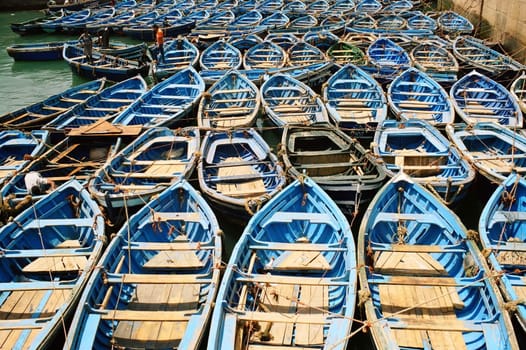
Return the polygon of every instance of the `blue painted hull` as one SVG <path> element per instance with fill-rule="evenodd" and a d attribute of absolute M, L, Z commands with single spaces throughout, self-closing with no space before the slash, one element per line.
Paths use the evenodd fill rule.
<path fill-rule="evenodd" d="M 114 119 L 113 124 L 134 125 L 141 125 L 144 127 L 167 126 L 174 126 L 182 123 L 186 117 L 190 114 L 197 105 L 200 98 L 205 88 L 204 82 L 194 68 L 188 67 L 160 83 L 156 85 L 150 90 L 142 96 L 142 98 L 131 105 Z"/>
<path fill-rule="evenodd" d="M 392 177 L 402 171 L 412 177 L 413 181 L 421 184 L 432 190 L 443 203 L 451 206 L 460 201 L 467 193 L 475 178 L 475 172 L 471 165 L 460 154 L 456 149 L 451 147 L 449 141 L 434 127 L 425 121 L 412 119 L 408 121 L 400 122 L 389 120 L 384 121 L 378 128 L 375 134 L 373 151 L 376 157 L 381 158 L 381 163 L 385 168 L 388 175 Z"/>
<path fill-rule="evenodd" d="M 345 349 L 351 327 L 356 295 L 356 267 L 354 242 L 348 222 L 336 205 L 309 177 L 300 181 L 295 181 L 267 203 L 249 222 L 232 253 L 220 287 L 212 319 L 207 349 L 213 350 L 246 349 L 257 346 L 307 347 L 312 346 L 334 349 Z M 257 324 L 261 327 L 258 332 L 247 325 Z"/>
<path fill-rule="evenodd" d="M 210 131 L 206 133 L 201 146 L 201 158 L 197 168 L 200 187 L 204 194 L 215 207 L 224 212 L 245 219 L 261 208 L 269 199 L 277 194 L 285 184 L 286 178 L 276 156 L 272 153 L 269 146 L 254 129 L 239 129 L 231 132 L 219 131 Z"/>
<path fill-rule="evenodd" d="M 104 55 L 97 52 L 93 52 L 93 62 L 90 63 L 83 55 L 83 50 L 75 46 L 64 45 L 63 56 L 70 66 L 73 73 L 89 79 L 97 79 L 103 77 L 111 81 L 118 82 L 131 78 L 139 74 L 143 76 L 147 76 L 150 69 L 149 63 L 123 59 L 111 56 Z"/>
<path fill-rule="evenodd" d="M 69 41 L 67 42 L 52 42 L 46 43 L 24 44 L 13 45 L 8 47 L 6 49 L 9 56 L 13 57 L 17 61 L 35 61 L 58 60 L 62 60 L 62 54 L 64 43 L 73 44 L 77 43 L 77 41 Z"/>
<path fill-rule="evenodd" d="M 209 319 L 220 276 L 221 254 L 220 230 L 214 214 L 202 197 L 185 181 L 179 181 L 170 187 L 131 218 L 110 243 L 82 295 L 67 338 L 65 348 L 72 349 L 107 349 L 108 344 L 125 347 L 198 349 Z M 134 325 L 135 331 L 125 331 L 130 325 Z M 152 331 L 153 328 L 162 329 L 167 332 Z"/>
<path fill-rule="evenodd" d="M 3 314 L 9 312 L 9 320 L 3 320 L 3 326 L 10 335 L 9 339 L 4 337 L 4 347 L 11 348 L 38 349 L 52 346 L 55 335 L 63 331 L 64 321 L 72 314 L 82 291 L 102 252 L 104 235 L 104 219 L 96 203 L 91 199 L 89 194 L 76 180 L 68 182 L 17 216 L 15 220 L 3 226 L 0 232 L 0 243 L 3 253 L 1 261 L 1 286 L 5 300 L 0 309 Z M 18 303 L 19 311 L 12 308 Z M 16 331 L 9 332 L 10 327 Z M 28 304 L 25 309 L 22 304 Z"/>
<path fill-rule="evenodd" d="M 526 231 L 524 216 L 526 209 L 524 205 L 526 197 L 526 181 L 523 176 L 511 173 L 495 191 L 486 204 L 480 216 L 479 229 L 482 247 L 488 253 L 487 260 L 496 273 L 500 275 L 499 287 L 506 303 L 511 307 L 516 306 L 513 312 L 524 330 L 526 326 L 526 306 L 521 302 L 522 298 L 521 292 L 524 288 L 523 280 L 525 276 L 524 269 L 525 262 L 524 258 Z"/>
<path fill-rule="evenodd" d="M 358 261 L 360 282 L 365 299 L 364 304 L 368 323 L 364 325 L 371 334 L 377 348 L 392 349 L 426 348 L 426 346 L 455 348 L 462 347 L 469 349 L 517 349 L 518 345 L 509 316 L 501 307 L 502 299 L 498 293 L 495 275 L 489 268 L 473 240 L 466 237 L 466 229 L 458 217 L 429 192 L 409 179 L 405 174 L 394 178 L 379 192 L 367 210 L 360 228 L 358 244 Z"/>
<path fill-rule="evenodd" d="M 65 112 L 83 102 L 90 97 L 100 92 L 105 85 L 105 79 L 102 79 L 86 83 L 70 88 L 65 91 L 55 95 L 51 96 L 44 100 L 12 112 L 0 116 L 0 122 L 3 126 L 22 130 L 39 128 L 59 115 Z"/>
<path fill-rule="evenodd" d="M 121 112 L 144 94 L 147 89 L 147 85 L 141 76 L 137 76 L 111 86 L 86 100 L 85 102 L 58 116 L 58 117 L 46 124 L 44 128 L 56 132 L 65 133 L 73 129 L 93 124 L 105 120 L 111 119 Z"/>
<path fill-rule="evenodd" d="M 182 178 L 190 179 L 197 162 L 197 153 L 200 147 L 199 129 L 195 128 L 186 128 L 174 130 L 166 128 L 150 128 L 120 152 L 107 164 L 95 173 L 94 177 L 89 184 L 90 191 L 96 199 L 110 214 L 125 208 L 133 209 L 142 207 L 149 202 L 151 198 L 164 190 L 176 179 Z"/>
<path fill-rule="evenodd" d="M 450 140 L 454 143 L 464 157 L 477 169 L 478 173 L 487 178 L 490 182 L 500 184 L 510 173 L 515 172 L 521 174 L 526 174 L 526 139 L 522 134 L 490 122 L 482 122 L 474 125 L 466 126 L 465 124 L 451 125 L 446 127 L 446 131 Z"/>

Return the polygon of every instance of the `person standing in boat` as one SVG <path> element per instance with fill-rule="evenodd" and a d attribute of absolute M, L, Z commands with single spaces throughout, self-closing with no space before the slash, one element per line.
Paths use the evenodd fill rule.
<path fill-rule="evenodd" d="M 153 27 L 154 37 L 158 51 L 159 58 L 159 62 L 164 62 L 164 47 L 163 49 L 164 41 L 164 34 L 162 28 L 161 28 L 156 24 L 154 24 Z"/>
<path fill-rule="evenodd" d="M 92 56 L 93 40 L 91 35 L 88 30 L 89 29 L 85 29 L 83 34 L 79 37 L 79 42 L 81 46 L 83 49 L 84 56 L 85 56 L 88 63 L 92 63 Z"/>
<path fill-rule="evenodd" d="M 105 49 L 108 48 L 109 48 L 110 37 L 112 29 L 111 27 L 106 27 L 103 31 L 101 35 L 101 39 L 100 40 L 101 44 L 101 48 Z"/>

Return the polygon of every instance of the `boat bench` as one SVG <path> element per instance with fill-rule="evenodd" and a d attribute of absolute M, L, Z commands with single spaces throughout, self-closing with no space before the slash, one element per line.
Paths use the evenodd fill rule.
<path fill-rule="evenodd" d="M 87 218 L 77 219 L 71 218 L 66 221 L 63 219 L 35 219 L 27 223 L 22 225 L 24 229 L 42 228 L 49 226 L 72 226 L 85 227 L 89 227 L 93 226 L 95 222 L 95 218 Z"/>
<path fill-rule="evenodd" d="M 377 214 L 374 221 L 373 228 L 377 224 L 381 222 L 386 222 L 409 221 L 414 221 L 420 223 L 434 224 L 444 229 L 446 228 L 442 220 L 431 214 L 402 213 L 387 213 L 383 212 Z"/>
<path fill-rule="evenodd" d="M 75 288 L 77 281 L 58 281 L 54 282 L 44 281 L 34 281 L 32 282 L 4 282 L 0 283 L 0 292 L 26 291 L 30 291 L 35 290 L 35 291 L 50 290 L 65 290 Z"/>
<path fill-rule="evenodd" d="M 480 280 L 483 274 L 479 272 L 479 276 L 471 277 L 441 277 L 419 276 L 403 276 L 381 275 L 374 275 L 368 278 L 369 284 L 401 285 L 420 286 L 447 286 L 454 287 L 477 288 L 484 287 L 485 283 Z"/>
<path fill-rule="evenodd" d="M 211 250 L 215 249 L 215 245 L 211 242 L 187 242 L 171 241 L 173 242 L 159 243 L 147 243 L 149 242 L 136 243 L 130 242 L 130 244 L 124 245 L 120 248 L 124 250 L 152 251 L 192 251 L 207 250 Z"/>
<path fill-rule="evenodd" d="M 171 274 L 129 274 L 107 273 L 103 283 L 108 284 L 208 284 L 214 281 L 210 278 L 205 278 L 209 275 L 195 275 L 181 274 L 177 275 Z"/>
<path fill-rule="evenodd" d="M 177 322 L 188 321 L 192 315 L 192 313 L 188 311 L 163 311 L 141 310 L 110 310 L 92 309 L 93 313 L 101 314 L 101 320 L 122 321 L 139 321 L 162 322 Z"/>
<path fill-rule="evenodd" d="M 316 277 L 294 276 L 279 275 L 265 274 L 249 274 L 247 275 L 243 275 L 236 278 L 236 281 L 247 283 L 257 283 L 274 285 L 275 284 L 297 285 L 328 286 L 348 286 L 350 282 L 343 280 L 338 281 L 333 278 Z M 300 245 L 303 243 L 297 243 Z"/>
<path fill-rule="evenodd" d="M 330 225 L 333 229 L 337 229 L 339 226 L 334 218 L 328 214 L 324 213 L 295 212 L 275 212 L 274 214 L 264 221 L 260 226 L 264 228 L 271 223 L 291 223 L 294 221 L 308 221 L 312 224 L 325 224 Z"/>
<path fill-rule="evenodd" d="M 348 248 L 335 245 L 336 244 L 325 244 L 303 243 L 289 243 L 273 242 L 268 244 L 253 244 L 249 246 L 249 250 L 272 250 L 295 251 L 332 251 L 343 252 L 348 251 Z"/>

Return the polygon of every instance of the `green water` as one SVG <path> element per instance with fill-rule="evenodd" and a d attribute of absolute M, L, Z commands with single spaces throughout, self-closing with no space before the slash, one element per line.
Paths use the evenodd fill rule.
<path fill-rule="evenodd" d="M 16 62 L 7 53 L 5 48 L 11 45 L 19 43 L 40 42 L 74 39 L 76 37 L 57 35 L 41 34 L 23 37 L 11 31 L 9 24 L 15 22 L 20 22 L 44 15 L 38 11 L 23 11 L 19 12 L 0 12 L 0 63 L 0 115 L 43 99 L 84 81 L 73 75 L 68 65 L 63 61 L 29 62 Z"/>

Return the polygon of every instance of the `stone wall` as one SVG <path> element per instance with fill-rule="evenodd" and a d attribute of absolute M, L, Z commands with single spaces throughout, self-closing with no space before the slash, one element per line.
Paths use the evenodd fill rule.
<path fill-rule="evenodd" d="M 452 7 L 457 12 L 470 19 L 478 30 L 477 36 L 501 43 L 509 54 L 522 63 L 526 63 L 526 0 L 438 0 L 438 6 L 444 8 Z M 479 20 L 481 14 L 482 21 Z"/>

